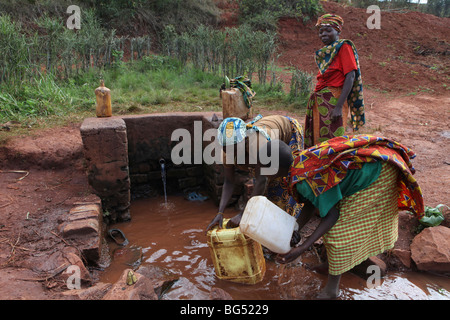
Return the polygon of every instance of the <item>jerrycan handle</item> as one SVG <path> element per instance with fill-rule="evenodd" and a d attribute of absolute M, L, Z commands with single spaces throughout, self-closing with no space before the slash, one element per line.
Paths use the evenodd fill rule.
<path fill-rule="evenodd" d="M 214 237 L 216 241 L 220 241 L 224 242 L 223 240 L 219 239 L 217 232 L 221 229 L 220 228 L 218 228 L 214 230 L 215 231 L 211 233 L 211 237 Z M 226 230 L 231 230 L 235 229 L 234 232 L 233 239 L 229 239 L 225 241 L 233 241 L 237 240 L 238 236 L 237 234 L 238 232 L 236 231 L 240 229 L 238 228 L 232 228 Z M 226 225 L 228 223 L 229 219 L 225 219 L 221 221 L 223 222 L 222 223 L 221 228 L 222 229 L 226 229 Z"/>

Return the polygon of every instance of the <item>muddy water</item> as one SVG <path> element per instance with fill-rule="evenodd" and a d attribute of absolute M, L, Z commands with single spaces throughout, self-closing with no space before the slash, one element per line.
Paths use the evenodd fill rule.
<path fill-rule="evenodd" d="M 100 281 L 113 283 L 118 280 L 123 270 L 130 267 L 136 270 L 147 265 L 154 265 L 165 268 L 181 277 L 164 296 L 165 299 L 207 299 L 211 288 L 216 287 L 223 289 L 235 299 L 269 300 L 290 299 L 312 299 L 326 283 L 326 276 L 311 271 L 306 267 L 319 263 L 318 259 L 312 251 L 304 253 L 295 264 L 280 265 L 266 259 L 266 274 L 262 281 L 254 285 L 246 285 L 218 279 L 215 274 L 206 239 L 205 228 L 217 212 L 217 208 L 211 201 L 199 202 L 190 202 L 182 197 L 170 196 L 166 206 L 163 198 L 153 198 L 134 201 L 131 208 L 132 221 L 109 226 L 121 229 L 129 240 L 129 244 L 123 248 L 114 243 L 110 243 L 112 263 L 101 275 Z M 366 281 L 350 273 L 344 273 L 341 282 L 341 299 L 441 299 L 450 300 L 450 278 L 412 272 L 410 273 L 391 273 L 382 279 L 379 286 L 375 288 L 368 288 Z M 229 210 L 227 215 L 233 216 L 233 212 Z"/>

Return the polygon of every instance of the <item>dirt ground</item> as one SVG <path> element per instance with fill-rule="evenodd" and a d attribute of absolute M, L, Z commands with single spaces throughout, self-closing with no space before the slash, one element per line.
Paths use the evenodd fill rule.
<path fill-rule="evenodd" d="M 59 237 L 57 229 L 59 217 L 73 207 L 76 202 L 89 200 L 90 193 L 83 165 L 82 145 L 79 130 L 79 123 L 69 127 L 43 131 L 34 136 L 11 140 L 1 151 L 0 194 L 0 299 L 61 299 L 60 290 L 49 290 L 53 288 L 61 288 L 63 284 L 52 278 L 58 267 L 50 257 L 68 245 Z M 383 135 L 394 139 L 412 148 L 417 154 L 414 164 L 416 169 L 416 177 L 423 191 L 426 205 L 433 207 L 441 203 L 449 204 L 450 196 L 448 181 L 450 181 L 450 149 L 449 145 L 450 133 L 448 114 L 450 97 L 423 95 L 391 98 L 387 95 L 368 90 L 365 97 L 368 105 L 367 115 L 368 123 L 363 132 Z"/>
<path fill-rule="evenodd" d="M 450 123 L 449 119 L 450 93 L 443 84 L 448 83 L 449 51 L 448 25 L 450 20 L 417 13 L 408 13 L 400 19 L 398 14 L 388 13 L 382 16 L 382 29 L 373 31 L 377 34 L 376 41 L 372 40 L 364 23 L 368 16 L 364 10 L 324 2 L 325 9 L 342 15 L 345 19 L 344 36 L 353 39 L 360 50 L 362 74 L 365 83 L 366 125 L 360 133 L 379 134 L 396 140 L 413 149 L 417 155 L 414 164 L 416 171 L 415 176 L 422 189 L 426 205 L 433 207 L 441 203 L 450 205 L 450 143 Z M 58 266 L 51 257 L 69 245 L 57 234 L 58 219 L 77 202 L 87 200 L 91 197 L 84 166 L 82 143 L 79 130 L 80 122 L 67 127 L 40 131 L 30 136 L 11 139 L 0 150 L 0 299 L 61 299 L 60 289 L 62 285 L 57 279 Z M 284 19 L 280 24 L 282 57 L 278 63 L 285 66 L 294 65 L 311 72 L 316 72 L 312 54 L 320 45 L 311 24 L 307 25 L 293 19 Z M 304 118 L 298 118 L 300 123 L 304 123 Z M 281 110 L 277 113 L 288 114 Z"/>

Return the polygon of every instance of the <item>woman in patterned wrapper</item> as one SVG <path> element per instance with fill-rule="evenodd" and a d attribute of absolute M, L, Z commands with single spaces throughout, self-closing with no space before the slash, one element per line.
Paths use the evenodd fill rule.
<path fill-rule="evenodd" d="M 356 48 L 352 41 L 339 38 L 344 22 L 340 16 L 332 14 L 325 14 L 318 19 L 316 26 L 319 32 L 319 37 L 325 46 L 315 53 L 315 60 L 319 70 L 317 76 L 317 83 L 308 101 L 305 123 L 305 149 L 332 138 L 343 135 L 346 131 L 347 119 L 350 111 L 352 129 L 356 132 L 365 122 L 361 74 L 359 66 L 359 60 Z"/>
<path fill-rule="evenodd" d="M 328 282 L 317 298 L 329 299 L 338 297 L 341 275 L 371 257 L 393 248 L 398 236 L 398 210 L 407 210 L 415 213 L 419 220 L 424 216 L 424 208 L 422 192 L 413 175 L 414 169 L 410 160 L 416 156 L 413 151 L 397 142 L 386 138 L 370 135 L 356 135 L 332 138 L 318 145 L 293 155 L 288 147 L 280 141 L 278 150 L 280 159 L 287 157 L 288 161 L 280 161 L 280 168 L 276 176 L 284 176 L 290 195 L 304 205 L 297 221 L 301 231 L 317 209 L 322 220 L 311 235 L 287 253 L 276 257 L 278 263 L 289 263 L 298 257 L 322 237 L 327 255 Z M 265 146 L 270 151 L 272 141 Z M 291 162 L 290 166 L 283 165 Z"/>

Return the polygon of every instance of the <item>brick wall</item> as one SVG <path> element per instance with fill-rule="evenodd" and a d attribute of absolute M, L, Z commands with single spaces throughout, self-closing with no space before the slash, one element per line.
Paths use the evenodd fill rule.
<path fill-rule="evenodd" d="M 83 142 L 89 183 L 93 190 L 102 200 L 103 210 L 108 213 L 112 221 L 125 221 L 130 219 L 129 207 L 132 199 L 142 197 L 154 196 L 163 194 L 160 159 L 164 159 L 166 172 L 168 194 L 181 194 L 196 190 L 205 190 L 218 206 L 223 183 L 223 169 L 221 165 L 191 164 L 174 165 L 171 160 L 171 151 L 179 142 L 170 140 L 174 129 L 183 128 L 188 130 L 192 138 L 191 143 L 193 148 L 199 148 L 204 149 L 209 142 L 200 141 L 195 139 L 195 134 L 202 134 L 205 130 L 218 127 L 221 119 L 214 121 L 213 113 L 195 113 L 186 113 L 156 114 L 103 118 L 86 118 L 80 129 Z M 246 172 L 237 172 L 237 184 L 234 191 L 232 202 L 236 202 L 244 193 L 244 185 L 248 179 Z M 201 120 L 201 130 L 198 125 Z M 193 126 L 196 121 L 198 126 Z"/>

